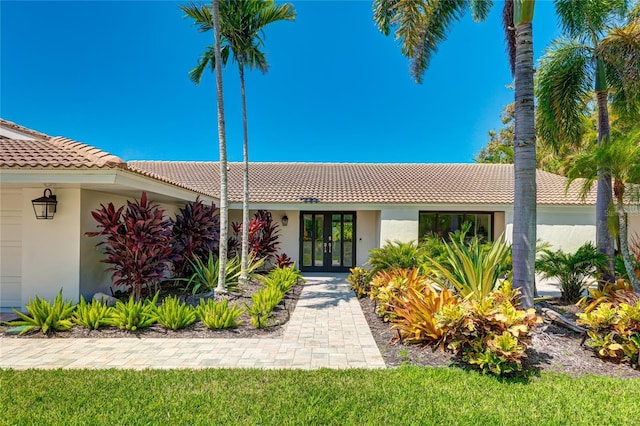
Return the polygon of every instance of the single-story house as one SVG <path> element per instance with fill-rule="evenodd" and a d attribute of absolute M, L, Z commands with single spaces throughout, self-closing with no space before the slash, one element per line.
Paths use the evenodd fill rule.
<path fill-rule="evenodd" d="M 219 162 L 125 161 L 101 150 L 63 137 L 52 137 L 0 118 L 0 311 L 23 307 L 34 294 L 51 299 L 62 287 L 65 298 L 89 297 L 97 291 L 107 291 L 112 281 L 99 261 L 103 256 L 94 239 L 84 234 L 97 229 L 90 212 L 108 201 L 120 206 L 145 191 L 172 216 L 186 203 L 198 197 L 209 203 L 219 204 Z M 365 263 L 370 250 L 383 245 L 388 240 L 411 241 L 431 232 L 445 235 L 467 221 L 473 224 L 472 232 L 494 240 L 502 235 L 510 241 L 513 221 L 513 166 L 494 164 L 362 164 L 332 163 L 250 163 L 250 209 L 268 209 L 280 224 L 280 249 L 291 257 L 302 271 L 339 272 Z M 595 238 L 595 194 L 591 193 L 583 200 L 578 195 L 578 182 L 565 193 L 566 178 L 542 171 L 537 171 L 538 237 L 556 247 L 570 251 Z M 229 191 L 230 221 L 241 221 L 242 163 L 229 163 Z M 32 201 L 44 195 L 55 195 L 58 202 L 53 220 L 37 220 Z M 640 213 L 630 216 L 631 230 L 640 230 Z"/>

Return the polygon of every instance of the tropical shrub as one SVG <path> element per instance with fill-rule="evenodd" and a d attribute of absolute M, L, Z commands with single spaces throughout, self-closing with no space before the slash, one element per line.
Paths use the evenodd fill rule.
<path fill-rule="evenodd" d="M 360 267 L 350 268 L 350 274 L 347 278 L 347 280 L 350 284 L 350 289 L 354 291 L 357 297 L 360 298 L 367 296 L 369 293 L 371 285 L 371 275 L 369 270 Z"/>
<path fill-rule="evenodd" d="M 214 205 L 209 206 L 203 203 L 199 198 L 185 205 L 172 221 L 172 228 L 173 250 L 175 256 L 173 260 L 174 274 L 181 277 L 189 276 L 194 272 L 190 260 L 196 257 L 205 262 L 210 253 L 218 253 L 220 228 L 218 211 Z"/>
<path fill-rule="evenodd" d="M 611 303 L 602 303 L 594 311 L 578 314 L 579 319 L 577 323 L 589 327 L 588 335 L 590 339 L 588 345 L 594 349 L 599 357 L 628 362 L 638 367 L 640 350 L 640 301 L 633 305 L 625 303 L 615 306 Z"/>
<path fill-rule="evenodd" d="M 606 256 L 598 252 L 596 248 L 590 242 L 582 246 L 573 254 L 564 253 L 561 249 L 555 252 L 548 250 L 543 250 L 541 255 L 536 262 L 536 269 L 545 279 L 556 278 L 560 281 L 561 289 L 561 297 L 565 302 L 574 303 L 579 300 L 585 287 L 588 285 L 587 281 L 589 277 L 594 276 L 598 270 L 606 266 L 607 260 Z"/>
<path fill-rule="evenodd" d="M 442 329 L 443 339 L 446 343 L 446 348 L 451 351 L 464 362 L 477 368 L 484 372 L 488 372 L 498 375 L 508 374 L 522 369 L 522 361 L 526 356 L 525 350 L 530 341 L 534 326 L 541 322 L 534 309 L 524 310 L 518 308 L 519 303 L 517 290 L 512 290 L 511 285 L 505 281 L 500 289 L 490 292 L 484 299 L 465 299 L 461 303 L 444 306 L 438 314 L 438 326 Z"/>
<path fill-rule="evenodd" d="M 156 308 L 156 321 L 166 328 L 173 330 L 176 330 L 184 328 L 194 323 L 196 319 L 196 315 L 192 306 L 188 305 L 180 300 L 177 296 L 169 296 L 164 299 L 161 305 Z"/>
<path fill-rule="evenodd" d="M 393 303 L 395 310 L 391 327 L 397 329 L 403 342 L 410 343 L 418 343 L 443 344 L 443 330 L 438 325 L 437 314 L 445 307 L 449 307 L 459 303 L 458 299 L 452 291 L 446 288 L 438 290 L 429 285 L 425 285 L 420 291 L 410 287 L 405 291 L 400 291 Z"/>
<path fill-rule="evenodd" d="M 275 259 L 279 242 L 279 226 L 273 221 L 271 213 L 265 210 L 258 210 L 249 222 L 248 240 L 249 246 L 249 252 L 253 254 L 256 258 L 264 258 L 267 263 L 271 262 Z M 234 236 L 230 242 L 229 253 L 238 253 L 240 246 L 242 227 L 242 223 L 232 223 L 232 228 Z"/>
<path fill-rule="evenodd" d="M 462 297 L 483 300 L 500 285 L 501 279 L 508 278 L 510 249 L 509 245 L 500 238 L 490 243 L 483 244 L 477 236 L 466 240 L 466 232 L 458 232 L 450 234 L 451 241 L 444 243 L 447 255 L 442 262 L 429 257 L 429 265 L 433 273 L 432 279 L 443 287 L 451 285 Z"/>
<path fill-rule="evenodd" d="M 584 312 L 587 313 L 595 309 L 601 304 L 606 303 L 610 303 L 614 306 L 618 306 L 622 303 L 626 303 L 630 305 L 634 305 L 640 301 L 640 293 L 634 292 L 633 285 L 628 281 L 624 279 L 619 279 L 614 283 L 605 283 L 598 287 L 588 289 L 588 295 L 583 297 L 577 304 L 584 307 Z"/>
<path fill-rule="evenodd" d="M 278 286 L 268 286 L 256 292 L 251 298 L 253 304 L 247 309 L 250 316 L 250 321 L 253 326 L 257 328 L 265 328 L 268 324 L 268 320 L 272 317 L 272 313 L 276 306 L 282 301 L 284 294 Z"/>
<path fill-rule="evenodd" d="M 195 309 L 196 315 L 205 326 L 207 329 L 224 329 L 239 326 L 242 322 L 237 319 L 244 313 L 244 309 L 235 305 L 229 305 L 227 300 L 216 302 L 209 298 L 205 303 L 205 300 L 201 298 L 199 304 Z"/>
<path fill-rule="evenodd" d="M 288 293 L 299 281 L 304 281 L 301 272 L 294 267 L 296 266 L 291 266 L 292 267 L 275 268 L 269 272 L 266 276 L 261 276 L 260 280 L 266 287 L 275 286 L 284 294 Z"/>
<path fill-rule="evenodd" d="M 135 300 L 133 295 L 130 296 L 127 302 L 118 301 L 112 309 L 112 314 L 109 320 L 109 325 L 115 326 L 128 331 L 136 331 L 137 329 L 146 328 L 157 322 L 157 302 L 159 294 L 158 291 L 152 299 Z"/>
<path fill-rule="evenodd" d="M 379 271 L 388 271 L 392 269 L 415 269 L 422 270 L 426 261 L 426 257 L 415 241 L 408 242 L 394 241 L 387 241 L 383 247 L 374 249 L 369 252 L 369 259 L 366 264 L 371 265 L 371 273 L 374 277 Z"/>
<path fill-rule="evenodd" d="M 62 288 L 55 298 L 52 305 L 49 301 L 36 296 L 25 306 L 30 316 L 16 310 L 12 311 L 21 319 L 10 322 L 6 322 L 7 326 L 24 327 L 20 333 L 23 334 L 34 329 L 40 329 L 42 333 L 47 334 L 52 330 L 61 331 L 65 331 L 69 329 L 73 326 L 72 317 L 75 307 L 71 300 L 64 302 L 62 295 Z"/>
<path fill-rule="evenodd" d="M 213 253 L 210 252 L 206 263 L 198 257 L 194 257 L 190 262 L 193 270 L 193 273 L 187 281 L 187 288 L 192 287 L 192 293 L 195 294 L 204 290 L 213 291 L 217 286 L 219 277 L 220 263 L 219 259 L 215 258 Z M 229 291 L 236 291 L 238 284 L 238 278 L 240 275 L 241 263 L 239 257 L 235 256 L 227 260 L 226 267 L 225 266 L 226 274 L 225 282 Z"/>
<path fill-rule="evenodd" d="M 400 294 L 406 293 L 410 287 L 421 292 L 425 287 L 430 285 L 428 277 L 421 275 L 419 269 L 394 269 L 396 270 L 378 272 L 371 281 L 370 298 L 376 302 L 376 314 L 380 316 L 384 321 L 389 321 L 395 318 L 395 305 Z"/>
<path fill-rule="evenodd" d="M 93 300 L 89 303 L 81 296 L 80 302 L 76 307 L 72 321 L 76 324 L 84 327 L 90 330 L 95 330 L 103 326 L 109 325 L 112 311 L 111 308 L 101 301 L 97 300 Z"/>
<path fill-rule="evenodd" d="M 145 191 L 139 200 L 127 201 L 127 206 L 122 206 L 116 210 L 112 202 L 105 206 L 101 204 L 101 208 L 91 212 L 101 230 L 97 232 L 89 232 L 85 234 L 92 237 L 101 236 L 105 238 L 97 246 L 104 245 L 106 258 L 100 261 L 112 265 L 106 270 L 113 272 L 113 286 L 123 286 L 133 294 L 137 299 L 141 299 L 143 286 L 158 282 L 167 275 L 168 265 L 173 257 L 170 230 L 170 221 L 163 218 L 165 211 L 148 199 Z"/>
<path fill-rule="evenodd" d="M 292 260 L 286 253 L 282 253 L 276 256 L 276 266 L 281 268 L 283 267 L 287 267 L 293 265 L 294 262 Z"/>

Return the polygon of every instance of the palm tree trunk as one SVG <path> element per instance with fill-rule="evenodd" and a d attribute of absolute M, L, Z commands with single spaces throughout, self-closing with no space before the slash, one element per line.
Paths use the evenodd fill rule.
<path fill-rule="evenodd" d="M 514 167 L 514 210 L 513 233 L 513 286 L 521 290 L 521 303 L 524 308 L 532 308 L 535 280 L 536 214 L 536 152 L 534 120 L 533 57 L 533 46 L 532 25 L 530 20 L 525 20 L 516 25 L 515 104 Z"/>
<path fill-rule="evenodd" d="M 249 213 L 249 169 L 248 146 L 248 130 L 246 104 L 244 69 L 243 65 L 239 63 L 239 73 L 241 88 L 243 123 L 243 208 L 242 231 L 241 264 L 241 269 L 240 280 L 245 283 L 248 279 L 247 272 L 248 267 Z"/>
<path fill-rule="evenodd" d="M 640 289 L 637 278 L 635 274 L 635 269 L 629 249 L 628 242 L 627 216 L 624 207 L 624 184 L 620 181 L 616 180 L 615 190 L 616 196 L 616 201 L 615 205 L 616 211 L 618 217 L 620 242 L 620 250 L 622 255 L 624 266 L 630 281 L 632 284 L 635 291 L 640 291 Z"/>
<path fill-rule="evenodd" d="M 220 169 L 220 230 L 219 253 L 219 270 L 217 292 L 226 292 L 226 274 L 228 231 L 228 201 L 227 168 L 226 140 L 223 93 L 220 25 L 219 6 L 219 0 L 213 0 L 214 35 L 215 39 L 214 51 L 216 67 L 215 68 L 216 80 L 218 133 L 220 157 L 219 165 Z"/>
<path fill-rule="evenodd" d="M 596 208 L 596 244 L 600 253 L 606 255 L 608 259 L 608 266 L 602 272 L 602 279 L 609 282 L 615 281 L 614 272 L 614 252 L 613 241 L 608 226 L 608 212 L 613 200 L 612 193 L 612 181 L 610 171 L 607 167 L 599 167 L 598 174 Z M 610 128 L 608 110 L 608 90 L 597 91 L 598 123 L 598 147 L 609 143 L 610 135 Z"/>

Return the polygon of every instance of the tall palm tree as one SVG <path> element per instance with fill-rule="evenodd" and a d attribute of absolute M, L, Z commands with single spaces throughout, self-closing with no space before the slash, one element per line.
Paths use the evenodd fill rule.
<path fill-rule="evenodd" d="M 264 53 L 261 49 L 264 45 L 263 31 L 266 26 L 274 22 L 283 20 L 294 21 L 296 13 L 292 4 L 276 5 L 273 0 L 222 0 L 220 5 L 222 46 L 222 55 L 220 61 L 213 55 L 210 47 L 199 59 L 198 64 L 190 73 L 191 79 L 197 84 L 201 79 L 206 68 L 211 67 L 213 71 L 219 62 L 225 67 L 230 54 L 238 66 L 241 94 L 243 122 L 243 219 L 242 223 L 241 280 L 247 280 L 248 258 L 249 182 L 248 126 L 247 121 L 245 85 L 245 68 L 253 69 L 257 68 L 265 74 L 268 70 L 268 64 Z M 201 30 L 208 31 L 213 25 L 212 18 L 207 7 L 192 3 L 186 6 L 180 6 L 185 13 L 194 20 Z"/>
<path fill-rule="evenodd" d="M 572 0 L 554 0 L 563 35 L 552 43 L 540 62 L 537 89 L 539 101 L 537 123 L 543 141 L 557 148 L 564 144 L 579 146 L 588 126 L 588 118 L 595 108 L 597 112 L 598 146 L 602 147 L 610 142 L 611 135 L 609 105 L 623 114 L 637 114 L 640 90 L 639 67 L 640 44 L 638 39 L 640 32 L 640 24 L 627 15 L 630 0 L 582 0 L 577 2 Z M 607 225 L 609 208 L 612 204 L 612 184 L 610 166 L 601 162 L 598 167 L 596 214 L 596 244 L 599 250 L 610 259 L 608 267 L 604 272 L 603 279 L 613 281 L 613 262 L 614 252 L 613 241 Z M 620 25 L 625 18 L 631 19 L 626 27 Z"/>
<path fill-rule="evenodd" d="M 228 201 L 227 156 L 225 122 L 224 112 L 223 91 L 222 67 L 218 67 L 215 71 L 216 81 L 217 103 L 217 114 L 218 130 L 220 165 L 220 217 L 219 270 L 218 283 L 216 291 L 222 293 L 226 292 L 226 268 L 227 252 L 228 230 Z M 222 63 L 222 53 L 220 9 L 220 0 L 213 0 L 210 12 L 207 8 L 207 13 L 211 18 L 207 26 L 199 25 L 199 31 L 203 32 L 214 28 L 214 46 L 207 49 L 212 53 L 217 63 Z M 180 7 L 184 10 L 183 6 Z"/>
<path fill-rule="evenodd" d="M 515 78 L 515 161 L 513 251 L 513 266 L 514 286 L 521 289 L 523 307 L 533 306 L 533 300 L 536 230 L 536 192 L 535 171 L 536 165 L 534 119 L 532 22 L 535 0 L 505 0 L 503 14 L 512 73 Z M 440 43 L 446 39 L 446 34 L 453 22 L 458 20 L 469 10 L 474 20 L 485 21 L 493 4 L 492 0 L 373 0 L 374 19 L 383 34 L 389 35 L 391 29 L 395 27 L 395 38 L 400 40 L 402 54 L 409 58 L 411 76 L 419 83 Z"/>

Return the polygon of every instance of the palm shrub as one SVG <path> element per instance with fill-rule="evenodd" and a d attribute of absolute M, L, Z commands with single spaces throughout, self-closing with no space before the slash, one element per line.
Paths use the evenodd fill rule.
<path fill-rule="evenodd" d="M 594 349 L 599 357 L 628 362 L 637 367 L 639 363 L 640 345 L 640 301 L 632 305 L 623 302 L 617 306 L 611 303 L 602 303 L 595 310 L 578 314 L 578 324 L 587 326 L 589 339 L 588 345 Z"/>
<path fill-rule="evenodd" d="M 587 284 L 587 279 L 596 274 L 598 270 L 604 268 L 607 264 L 607 257 L 603 254 L 598 252 L 596 248 L 589 242 L 582 246 L 573 254 L 566 253 L 561 250 L 553 252 L 549 250 L 543 250 L 541 255 L 536 262 L 536 269 L 545 279 L 556 278 L 559 280 L 561 287 L 561 297 L 563 301 L 570 303 L 575 303 L 580 298 L 584 288 Z"/>
<path fill-rule="evenodd" d="M 195 309 L 196 315 L 205 326 L 207 329 L 224 329 L 238 326 L 243 322 L 237 319 L 244 313 L 244 309 L 235 305 L 229 305 L 227 300 L 216 302 L 209 298 L 205 303 L 205 300 L 201 298 L 199 304 Z"/>
<path fill-rule="evenodd" d="M 151 201 L 147 199 L 147 193 L 143 192 L 139 201 L 127 201 L 126 209 L 122 206 L 116 210 L 112 202 L 105 206 L 101 204 L 101 208 L 91 212 L 101 230 L 97 232 L 87 232 L 86 235 L 93 237 L 99 236 L 105 238 L 96 246 L 104 246 L 106 258 L 100 261 L 112 265 L 106 270 L 113 272 L 113 285 L 126 287 L 137 299 L 141 298 L 143 286 L 159 281 L 167 276 L 168 266 L 173 257 L 170 229 L 170 221 L 164 219 L 164 211 Z"/>
<path fill-rule="evenodd" d="M 219 278 L 220 267 L 220 263 L 219 259 L 215 258 L 213 252 L 210 252 L 206 263 L 198 257 L 194 257 L 190 262 L 192 266 L 193 273 L 187 281 L 187 288 L 192 287 L 193 295 L 203 290 L 213 291 L 217 287 Z M 226 283 L 228 290 L 233 291 L 237 289 L 238 282 L 238 278 L 240 274 L 240 259 L 236 256 L 227 260 L 225 267 Z"/>
<path fill-rule="evenodd" d="M 373 277 L 377 272 L 393 269 L 422 269 L 426 261 L 426 257 L 418 245 L 415 241 L 408 242 L 396 241 L 387 241 L 383 247 L 374 249 L 369 252 L 369 259 L 366 264 L 371 265 L 371 273 Z"/>
<path fill-rule="evenodd" d="M 184 328 L 194 323 L 196 319 L 196 315 L 192 306 L 188 305 L 180 300 L 177 296 L 169 296 L 164 299 L 161 305 L 156 308 L 156 321 L 166 328 L 173 330 L 176 330 Z"/>
<path fill-rule="evenodd" d="M 371 274 L 369 270 L 360 267 L 350 268 L 350 274 L 347 278 L 347 280 L 350 284 L 350 289 L 353 290 L 358 298 L 361 298 L 368 295 L 371 287 Z"/>
<path fill-rule="evenodd" d="M 513 290 L 509 282 L 504 282 L 500 288 L 491 292 L 483 299 L 464 299 L 461 303 L 444 306 L 437 316 L 447 350 L 451 351 L 464 362 L 483 371 L 499 375 L 508 374 L 522 369 L 522 362 L 526 355 L 525 351 L 531 339 L 533 328 L 541 322 L 534 309 L 523 310 L 519 308 L 519 297 L 518 290 Z"/>
<path fill-rule="evenodd" d="M 175 257 L 173 261 L 175 275 L 181 277 L 189 276 L 194 272 L 190 260 L 196 257 L 203 261 L 207 260 L 209 253 L 217 253 L 219 246 L 219 235 L 220 227 L 218 210 L 214 204 L 207 206 L 199 197 L 193 202 L 188 202 L 172 222 L 172 229 L 173 249 Z"/>
<path fill-rule="evenodd" d="M 112 309 L 112 314 L 109 320 L 109 325 L 115 326 L 128 331 L 136 331 L 137 329 L 146 328 L 157 322 L 157 302 L 159 294 L 158 291 L 152 299 L 135 300 L 133 295 L 130 296 L 127 302 L 118 301 Z"/>
<path fill-rule="evenodd" d="M 81 296 L 80 301 L 73 315 L 73 322 L 90 330 L 95 330 L 103 326 L 109 325 L 112 312 L 111 308 L 101 301 L 97 300 L 92 300 L 91 303 L 87 303 L 85 299 Z"/>
<path fill-rule="evenodd" d="M 451 235 L 451 242 L 444 243 L 447 255 L 442 262 L 429 257 L 429 265 L 433 272 L 433 280 L 442 286 L 452 286 L 462 297 L 483 300 L 500 285 L 501 279 L 508 278 L 510 251 L 509 245 L 500 238 L 488 244 L 483 244 L 478 237 L 473 237 L 467 241 L 465 232 L 459 232 Z"/>
<path fill-rule="evenodd" d="M 52 330 L 61 331 L 65 331 L 69 329 L 73 326 L 72 316 L 76 307 L 71 300 L 64 301 L 62 295 L 62 288 L 55 298 L 52 304 L 43 298 L 36 296 L 25 306 L 30 315 L 23 314 L 22 312 L 15 310 L 12 311 L 21 319 L 10 322 L 6 322 L 7 325 L 23 328 L 20 334 L 23 334 L 34 329 L 40 329 L 42 333 L 47 334 Z"/>

